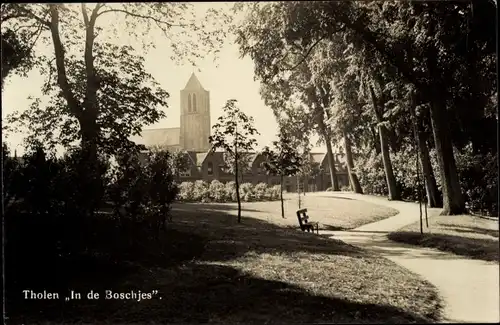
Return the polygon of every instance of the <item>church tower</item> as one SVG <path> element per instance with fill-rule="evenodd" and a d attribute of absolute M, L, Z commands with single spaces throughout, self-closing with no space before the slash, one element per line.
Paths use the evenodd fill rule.
<path fill-rule="evenodd" d="M 181 104 L 180 125 L 180 145 L 185 150 L 202 152 L 206 152 L 210 149 L 208 138 L 210 135 L 210 104 L 209 91 L 204 89 L 194 73 L 191 76 L 184 89 L 180 91 Z"/>

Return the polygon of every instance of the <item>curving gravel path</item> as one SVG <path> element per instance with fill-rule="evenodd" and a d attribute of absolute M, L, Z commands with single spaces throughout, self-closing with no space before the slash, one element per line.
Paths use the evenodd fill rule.
<path fill-rule="evenodd" d="M 389 218 L 362 226 L 349 231 L 321 231 L 321 235 L 330 235 L 345 242 L 379 254 L 410 270 L 435 285 L 438 289 L 444 302 L 444 323 L 451 322 L 457 323 L 466 322 L 479 322 L 498 323 L 500 319 L 500 297 L 499 264 L 470 259 L 452 254 L 439 251 L 435 249 L 425 248 L 394 242 L 386 238 L 386 234 L 419 220 L 419 205 L 414 203 L 395 201 L 390 201 L 382 197 L 342 192 L 322 192 L 307 194 L 312 195 L 348 198 L 365 201 L 397 209 L 400 213 Z M 437 215 L 441 209 L 429 209 L 429 217 Z"/>

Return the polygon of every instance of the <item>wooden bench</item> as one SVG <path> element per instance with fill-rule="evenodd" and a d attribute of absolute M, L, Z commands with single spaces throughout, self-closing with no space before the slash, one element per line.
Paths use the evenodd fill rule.
<path fill-rule="evenodd" d="M 318 235 L 319 233 L 319 223 L 317 222 L 309 222 L 309 217 L 307 214 L 307 209 L 301 209 L 296 212 L 300 228 L 302 231 L 306 231 L 311 232 L 311 229 L 314 234 L 314 230 L 315 228 Z"/>

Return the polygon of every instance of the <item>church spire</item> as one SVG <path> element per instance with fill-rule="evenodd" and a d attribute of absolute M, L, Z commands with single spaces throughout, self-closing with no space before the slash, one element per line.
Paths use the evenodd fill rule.
<path fill-rule="evenodd" d="M 193 72 L 190 77 L 184 89 L 187 90 L 198 90 L 200 89 L 205 90 L 196 76 L 194 72 Z"/>

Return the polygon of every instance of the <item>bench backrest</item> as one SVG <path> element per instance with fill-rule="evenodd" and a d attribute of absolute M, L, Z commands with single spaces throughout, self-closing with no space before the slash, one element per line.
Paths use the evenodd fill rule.
<path fill-rule="evenodd" d="M 298 221 L 301 228 L 302 228 L 304 224 L 304 220 L 303 220 L 306 215 L 307 209 L 299 209 L 301 210 L 297 210 L 296 214 L 297 214 Z"/>

